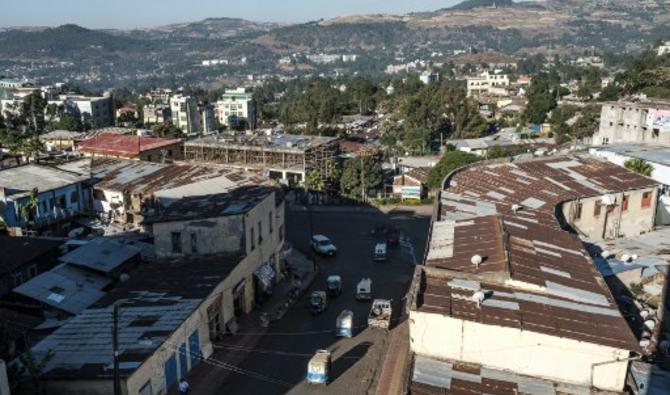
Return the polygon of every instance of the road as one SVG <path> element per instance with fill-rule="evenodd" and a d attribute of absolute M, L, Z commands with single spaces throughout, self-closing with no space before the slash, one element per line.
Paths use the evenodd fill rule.
<path fill-rule="evenodd" d="M 219 361 L 234 364 L 248 374 L 230 374 L 216 393 L 243 394 L 247 393 L 270 394 L 364 394 L 374 392 L 375 378 L 379 373 L 389 340 L 388 331 L 366 328 L 367 316 L 371 302 L 355 301 L 355 286 L 362 277 L 371 277 L 373 297 L 392 299 L 395 318 L 399 313 L 416 261 L 420 259 L 424 250 L 429 218 L 411 213 L 351 212 L 313 212 L 314 233 L 328 235 L 338 248 L 338 255 L 332 258 L 318 258 L 321 271 L 311 290 L 325 290 L 325 278 L 331 274 L 339 274 L 343 280 L 343 293 L 336 298 L 330 298 L 325 312 L 315 317 L 308 310 L 307 295 L 292 307 L 281 320 L 272 323 L 267 331 L 261 337 L 243 333 L 219 344 L 216 353 Z M 391 223 L 400 228 L 403 235 L 403 245 L 389 249 L 387 262 L 372 262 L 372 254 L 376 239 L 369 232 L 379 223 Z M 304 379 L 307 363 L 315 350 L 328 348 L 333 354 L 331 382 L 327 387 L 307 384 Z M 304 211 L 288 211 L 287 216 L 287 239 L 301 251 L 309 252 L 309 213 Z M 354 336 L 350 339 L 338 339 L 334 335 L 336 317 L 344 308 L 354 311 Z M 249 336 L 244 346 L 239 345 L 240 337 Z"/>

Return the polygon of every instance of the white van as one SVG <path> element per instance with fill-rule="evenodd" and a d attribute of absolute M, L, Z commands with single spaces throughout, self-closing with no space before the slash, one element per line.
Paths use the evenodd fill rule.
<path fill-rule="evenodd" d="M 385 261 L 387 258 L 387 247 L 386 243 L 380 242 L 382 243 L 377 243 L 375 247 L 373 256 L 373 260 L 378 261 Z"/>
<path fill-rule="evenodd" d="M 356 292 L 356 300 L 370 300 L 372 297 L 371 286 L 372 282 L 370 278 L 362 278 L 357 285 Z"/>

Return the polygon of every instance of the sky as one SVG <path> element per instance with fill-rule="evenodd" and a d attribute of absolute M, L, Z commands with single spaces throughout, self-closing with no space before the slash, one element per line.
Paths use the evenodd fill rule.
<path fill-rule="evenodd" d="M 210 17 L 231 17 L 262 21 L 293 23 L 330 18 L 343 15 L 387 13 L 395 14 L 411 12 L 429 11 L 451 6 L 460 2 L 459 0 L 0 0 L 0 27 L 23 26 L 54 26 L 71 23 L 90 28 L 129 28 L 158 26 L 172 23 L 198 21 Z"/>

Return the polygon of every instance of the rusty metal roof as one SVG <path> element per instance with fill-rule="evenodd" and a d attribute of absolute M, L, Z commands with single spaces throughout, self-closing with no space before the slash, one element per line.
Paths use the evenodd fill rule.
<path fill-rule="evenodd" d="M 142 152 L 179 145 L 183 142 L 179 139 L 168 139 L 148 137 L 143 137 L 110 133 L 101 133 L 80 142 L 78 148 L 82 152 L 128 157 L 136 157 Z"/>
<path fill-rule="evenodd" d="M 577 236 L 562 229 L 556 217 L 556 207 L 565 201 L 627 190 L 654 187 L 657 183 L 613 164 L 587 156 L 562 156 L 510 163 L 491 163 L 472 166 L 454 174 L 439 198 L 439 218 L 432 224 L 430 240 L 425 260 L 426 269 L 418 309 L 487 324 L 516 327 L 527 330 L 630 350 L 637 349 L 637 343 L 606 285 Z M 472 297 L 475 291 L 486 291 L 488 296 L 479 308 Z"/>

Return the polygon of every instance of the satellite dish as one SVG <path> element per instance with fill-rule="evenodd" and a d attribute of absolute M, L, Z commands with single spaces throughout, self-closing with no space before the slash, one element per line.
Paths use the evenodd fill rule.
<path fill-rule="evenodd" d="M 610 206 L 615 204 L 616 199 L 611 195 L 604 195 L 601 200 L 601 203 L 606 206 Z"/>
<path fill-rule="evenodd" d="M 477 303 L 478 308 L 479 307 L 481 303 L 485 300 L 486 296 L 484 292 L 482 291 L 475 291 L 472 296 L 472 300 Z"/>
<path fill-rule="evenodd" d="M 476 254 L 471 257 L 471 263 L 477 267 L 477 269 L 482 262 L 482 258 L 481 256 Z"/>
<path fill-rule="evenodd" d="M 514 204 L 513 206 L 512 204 L 512 211 L 516 213 L 522 209 L 522 206 L 518 204 Z"/>

